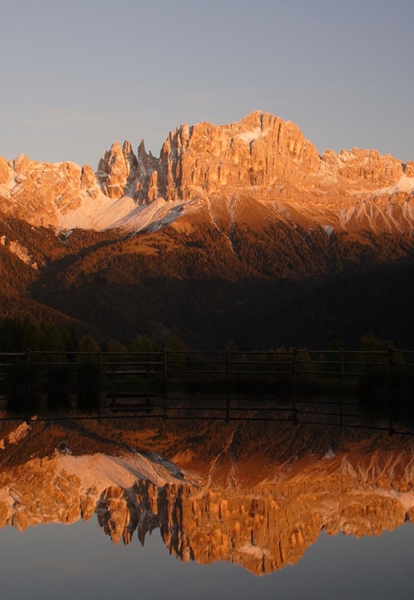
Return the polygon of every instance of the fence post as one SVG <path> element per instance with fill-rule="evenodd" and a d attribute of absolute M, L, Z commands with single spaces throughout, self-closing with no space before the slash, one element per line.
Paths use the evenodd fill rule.
<path fill-rule="evenodd" d="M 389 375 L 393 374 L 392 373 L 393 361 L 393 357 L 394 351 L 392 347 L 388 348 L 388 363 Z"/>
<path fill-rule="evenodd" d="M 340 417 L 340 426 L 342 429 L 343 423 L 344 401 L 344 360 L 343 349 L 341 348 L 339 349 L 340 369 L 341 391 L 341 396 Z"/>
<path fill-rule="evenodd" d="M 343 349 L 341 348 L 339 349 L 340 367 L 340 371 L 341 387 L 345 386 L 344 385 L 344 360 Z"/>
<path fill-rule="evenodd" d="M 294 385 L 296 381 L 297 357 L 297 348 L 295 347 L 293 348 L 292 349 L 292 382 Z"/>
<path fill-rule="evenodd" d="M 295 426 L 297 423 L 297 413 L 296 404 L 295 395 L 293 395 L 292 400 L 292 406 L 293 422 Z"/>
<path fill-rule="evenodd" d="M 297 419 L 296 398 L 296 394 L 295 385 L 296 381 L 297 357 L 297 349 L 295 346 L 292 350 L 292 380 L 293 388 L 292 393 L 293 391 L 292 401 L 293 421 L 295 426 L 297 423 Z"/>
<path fill-rule="evenodd" d="M 226 350 L 226 373 L 229 378 L 231 372 L 230 359 L 230 352 L 228 348 Z"/>
<path fill-rule="evenodd" d="M 393 435 L 393 422 L 392 411 L 390 407 L 389 427 L 388 432 L 390 437 L 391 436 Z"/>
<path fill-rule="evenodd" d="M 388 400 L 390 416 L 389 427 L 389 435 L 391 436 L 393 433 L 393 409 L 394 411 L 393 402 L 396 399 L 392 397 L 392 378 L 393 356 L 393 350 L 390 346 L 388 349 Z"/>

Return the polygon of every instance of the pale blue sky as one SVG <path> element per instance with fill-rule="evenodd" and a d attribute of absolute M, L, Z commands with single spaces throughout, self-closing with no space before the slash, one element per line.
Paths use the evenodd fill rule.
<path fill-rule="evenodd" d="M 156 156 L 169 131 L 185 122 L 191 124 L 201 121 L 224 123 L 238 120 L 256 108 L 295 122 L 319 150 L 358 147 L 377 149 L 405 161 L 414 160 L 414 0 L 211 0 L 202 3 L 192 0 L 9 0 L 1 6 L 0 67 L 0 155 L 8 159 L 23 152 L 39 160 L 88 162 L 95 169 L 99 158 L 114 140 L 130 140 L 135 150 L 142 137 Z"/>

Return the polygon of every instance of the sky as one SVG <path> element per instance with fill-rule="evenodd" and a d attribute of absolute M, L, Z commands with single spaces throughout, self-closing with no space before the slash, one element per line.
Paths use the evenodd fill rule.
<path fill-rule="evenodd" d="M 321 154 L 328 148 L 337 151 L 354 147 L 376 149 L 406 162 L 414 159 L 414 0 L 211 0 L 204 2 L 193 0 L 24 0 L 2 2 L 0 48 L 0 156 L 10 159 L 24 153 L 34 160 L 86 162 L 96 169 L 100 156 L 116 141 L 129 140 L 135 150 L 142 139 L 157 157 L 168 132 L 183 123 L 193 124 L 202 121 L 222 124 L 237 121 L 253 110 L 262 110 L 296 123 Z"/>

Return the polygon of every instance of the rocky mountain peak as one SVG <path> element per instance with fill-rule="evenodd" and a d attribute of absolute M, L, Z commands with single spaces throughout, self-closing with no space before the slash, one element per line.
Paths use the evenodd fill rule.
<path fill-rule="evenodd" d="M 8 182 L 11 176 L 11 171 L 5 159 L 1 157 L 0 158 L 0 185 Z"/>
<path fill-rule="evenodd" d="M 125 158 L 126 157 L 130 155 L 135 156 L 133 151 L 132 148 L 131 143 L 127 140 L 125 140 L 123 144 L 122 151 L 122 152 Z"/>
<path fill-rule="evenodd" d="M 98 180 L 102 188 L 103 193 L 111 199 L 118 199 L 128 194 L 135 199 L 138 199 L 141 186 L 139 183 L 148 170 L 150 157 L 146 154 L 143 139 L 138 149 L 138 156 L 134 153 L 131 143 L 126 140 L 121 148 L 119 142 L 114 142 L 109 151 L 107 151 L 101 159 L 98 166 Z"/>
<path fill-rule="evenodd" d="M 130 156 L 129 152 L 132 152 L 129 142 L 125 142 L 122 150 L 119 142 L 114 142 L 109 151 L 105 152 L 104 156 L 100 161 L 98 167 L 98 179 L 105 194 L 112 199 L 120 198 L 124 195 L 126 184 L 130 173 L 131 167 L 128 157 L 134 158 L 133 152 Z"/>
<path fill-rule="evenodd" d="M 286 123 L 270 114 L 255 110 L 240 121 L 227 125 L 214 125 L 202 122 L 190 127 L 184 124 L 168 137 L 162 148 L 158 169 L 159 195 L 167 200 L 188 199 L 199 193 L 200 188 L 210 194 L 220 194 L 242 189 L 250 195 L 267 195 L 269 189 L 277 183 L 285 185 L 291 182 L 296 185 L 301 180 L 318 172 L 320 164 L 320 159 L 316 148 L 306 140 L 298 127 L 292 123 Z"/>
<path fill-rule="evenodd" d="M 389 155 L 381 155 L 378 151 L 354 149 L 338 153 L 328 149 L 321 158 L 316 148 L 294 123 L 285 121 L 269 113 L 256 110 L 239 121 L 224 125 L 201 122 L 192 126 L 183 124 L 167 136 L 158 159 L 146 152 L 143 139 L 135 154 L 130 141 L 114 142 L 99 162 L 96 176 L 89 166 L 79 167 L 73 163 L 38 163 L 23 155 L 8 163 L 0 159 L 0 210 L 28 220 L 32 224 L 43 224 L 62 229 L 76 227 L 90 228 L 129 227 L 136 230 L 153 226 L 152 220 L 157 211 L 157 227 L 181 219 L 185 213 L 194 218 L 194 199 L 225 203 L 221 208 L 223 223 L 240 219 L 263 222 L 263 210 L 269 211 L 268 218 L 298 224 L 306 228 L 318 226 L 332 230 L 405 232 L 414 230 L 414 162 L 404 164 Z M 166 217 L 172 209 L 167 203 L 181 203 L 186 209 Z M 211 218 L 211 211 L 206 210 L 196 218 Z M 145 206 L 154 202 L 158 207 L 145 212 Z M 233 204 L 234 198 L 239 198 L 236 213 Z"/>
<path fill-rule="evenodd" d="M 13 162 L 13 169 L 16 173 L 20 173 L 25 170 L 27 169 L 31 162 L 31 160 L 24 154 L 20 154 Z"/>

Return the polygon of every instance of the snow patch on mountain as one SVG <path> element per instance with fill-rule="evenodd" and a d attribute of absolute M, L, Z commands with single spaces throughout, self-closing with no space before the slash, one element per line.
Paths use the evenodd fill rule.
<path fill-rule="evenodd" d="M 179 217 L 186 203 L 180 202 L 165 202 L 163 199 L 159 198 L 149 204 L 136 207 L 129 213 L 123 216 L 122 218 L 115 222 L 115 226 L 126 229 L 130 231 L 137 232 L 147 229 L 154 232 L 171 223 Z"/>
<path fill-rule="evenodd" d="M 268 135 L 268 130 L 261 131 L 263 130 L 259 127 L 257 127 L 250 131 L 249 131 L 239 134 L 235 137 L 247 143 L 250 143 L 255 140 Z"/>
<path fill-rule="evenodd" d="M 65 454 L 59 454 L 57 460 L 59 470 L 77 475 L 82 483 L 82 487 L 86 490 L 93 486 L 101 490 L 113 485 L 119 486 L 125 489 L 129 488 L 139 479 L 143 479 L 160 486 L 177 481 L 174 474 L 163 464 L 158 461 L 154 462 L 145 456 L 137 452 L 133 452 L 120 456 L 111 456 L 103 454 L 76 456 Z"/>
<path fill-rule="evenodd" d="M 414 193 L 414 177 L 409 177 L 404 174 L 402 176 L 396 184 L 388 188 L 380 191 L 391 196 L 396 193 Z"/>
<path fill-rule="evenodd" d="M 114 200 L 108 197 L 100 191 L 95 198 L 91 198 L 86 192 L 81 192 L 81 202 L 78 208 L 65 213 L 59 212 L 58 228 L 60 231 L 78 228 L 101 230 L 116 228 L 116 224 L 135 209 L 136 205 L 132 198 L 126 196 L 119 199 Z"/>
<path fill-rule="evenodd" d="M 334 230 L 335 229 L 331 226 L 323 226 L 323 228 L 325 231 L 328 237 L 330 237 Z"/>

